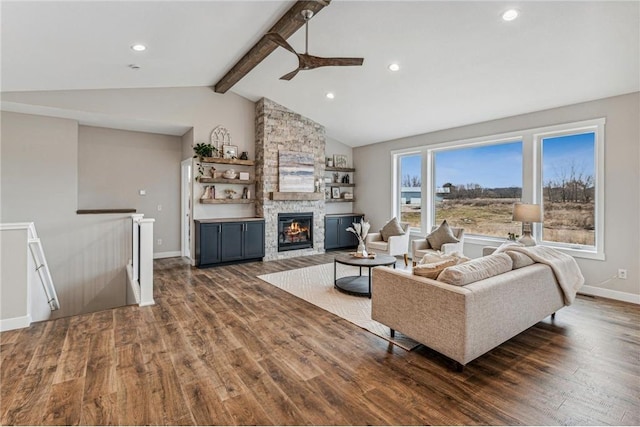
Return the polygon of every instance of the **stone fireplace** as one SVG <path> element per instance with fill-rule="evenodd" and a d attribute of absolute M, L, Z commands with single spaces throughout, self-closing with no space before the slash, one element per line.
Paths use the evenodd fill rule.
<path fill-rule="evenodd" d="M 323 197 L 319 200 L 271 200 L 271 193 L 278 192 L 279 168 L 278 170 L 279 151 L 294 151 L 313 154 L 314 162 L 314 173 L 317 179 L 324 177 L 325 159 L 325 130 L 323 126 L 268 99 L 263 98 L 256 103 L 256 121 L 255 125 L 256 145 L 255 149 L 256 163 L 256 214 L 265 219 L 265 260 L 281 259 L 320 253 L 324 253 L 324 234 L 325 202 Z M 310 244 L 305 247 L 290 246 L 284 251 L 279 249 L 280 234 L 279 223 L 279 214 L 303 214 L 312 212 Z"/>
<path fill-rule="evenodd" d="M 313 212 L 306 213 L 278 213 L 278 252 L 300 249 L 313 248 Z"/>

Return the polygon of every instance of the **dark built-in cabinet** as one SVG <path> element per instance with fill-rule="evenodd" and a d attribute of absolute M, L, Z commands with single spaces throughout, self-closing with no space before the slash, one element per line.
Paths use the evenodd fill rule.
<path fill-rule="evenodd" d="M 223 220 L 195 220 L 195 233 L 196 267 L 207 267 L 224 264 L 254 260 L 261 260 L 265 254 L 265 224 L 264 219 L 251 219 Z"/>
<path fill-rule="evenodd" d="M 360 222 L 364 218 L 364 214 L 356 214 L 351 213 L 347 214 L 329 214 L 325 216 L 325 250 L 329 250 L 355 248 L 359 245 L 356 236 L 352 233 L 345 230 L 349 227 L 354 223 Z"/>

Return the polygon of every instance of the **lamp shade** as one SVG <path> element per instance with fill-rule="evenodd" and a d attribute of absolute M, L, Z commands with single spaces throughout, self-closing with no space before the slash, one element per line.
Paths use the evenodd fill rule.
<path fill-rule="evenodd" d="M 541 205 L 533 204 L 515 203 L 513 210 L 513 220 L 521 222 L 542 222 L 542 212 L 540 206 Z"/>

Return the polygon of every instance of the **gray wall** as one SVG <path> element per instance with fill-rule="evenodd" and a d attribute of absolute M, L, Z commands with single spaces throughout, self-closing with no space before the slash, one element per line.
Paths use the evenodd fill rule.
<path fill-rule="evenodd" d="M 78 209 L 136 208 L 137 212 L 154 219 L 154 253 L 170 253 L 177 254 L 180 250 L 180 163 L 182 159 L 182 141 L 180 137 L 85 126 L 80 126 L 78 140 Z M 138 194 L 143 188 L 146 192 L 145 197 Z M 158 239 L 162 239 L 162 244 L 158 245 Z"/>
<path fill-rule="evenodd" d="M 0 221 L 4 223 L 19 222 L 34 222 L 43 246 L 62 308 L 54 313 L 54 317 L 61 317 L 123 305 L 125 301 L 125 265 L 130 256 L 130 218 L 125 215 L 77 215 L 78 167 L 78 126 L 76 121 L 48 117 L 2 112 L 1 145 L 1 168 L 0 173 L 1 195 Z"/>
<path fill-rule="evenodd" d="M 633 295 L 636 300 L 640 292 L 640 135 L 639 125 L 640 109 L 640 93 L 626 95 L 598 100 L 451 129 L 355 148 L 353 152 L 359 179 L 355 194 L 357 199 L 356 208 L 366 214 L 374 229 L 380 227 L 392 214 L 391 186 L 392 182 L 392 169 L 391 150 L 421 146 L 490 135 L 602 117 L 606 118 L 605 141 L 605 201 L 604 248 L 606 257 L 605 261 L 577 259 L 586 279 L 586 285 Z M 465 245 L 465 252 L 471 256 L 480 256 L 482 247 L 475 245 Z M 617 272 L 618 268 L 628 268 L 628 280 L 611 279 Z"/>

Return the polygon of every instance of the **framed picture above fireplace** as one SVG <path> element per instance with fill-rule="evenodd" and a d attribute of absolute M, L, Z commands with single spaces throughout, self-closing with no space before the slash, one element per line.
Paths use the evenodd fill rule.
<path fill-rule="evenodd" d="M 288 151 L 279 151 L 279 165 L 278 169 L 279 179 L 279 192 L 314 192 L 315 188 L 314 165 L 314 157 L 313 153 L 308 153 Z"/>

